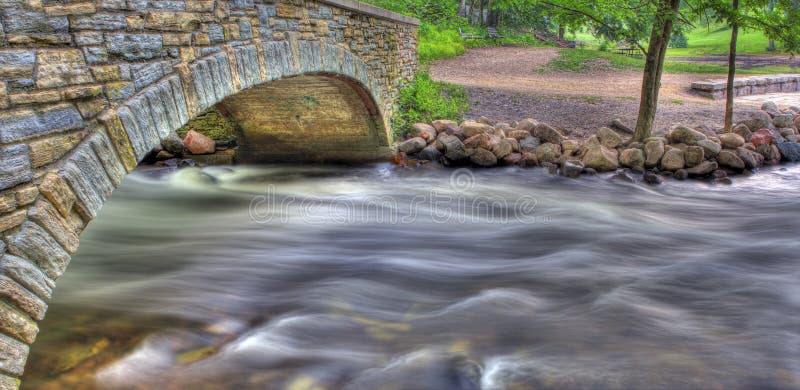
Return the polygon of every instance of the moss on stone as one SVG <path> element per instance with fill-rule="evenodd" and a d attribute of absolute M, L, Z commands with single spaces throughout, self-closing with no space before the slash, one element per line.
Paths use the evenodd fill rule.
<path fill-rule="evenodd" d="M 176 132 L 181 138 L 185 137 L 189 130 L 194 130 L 219 142 L 225 143 L 236 139 L 236 123 L 224 116 L 217 110 L 213 108 L 200 114 Z"/>

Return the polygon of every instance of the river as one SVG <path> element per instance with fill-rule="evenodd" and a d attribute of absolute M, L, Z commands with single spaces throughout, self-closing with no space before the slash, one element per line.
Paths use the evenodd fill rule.
<path fill-rule="evenodd" d="M 670 181 L 658 187 L 614 181 L 603 175 L 575 180 L 549 176 L 545 170 L 503 169 L 486 170 L 402 169 L 384 164 L 353 167 L 300 167 L 278 166 L 165 170 L 145 169 L 128 176 L 81 238 L 81 246 L 59 284 L 37 342 L 33 346 L 22 387 L 30 389 L 292 389 L 799 389 L 800 379 L 800 166 L 770 169 L 749 177 L 735 178 L 732 186 Z"/>

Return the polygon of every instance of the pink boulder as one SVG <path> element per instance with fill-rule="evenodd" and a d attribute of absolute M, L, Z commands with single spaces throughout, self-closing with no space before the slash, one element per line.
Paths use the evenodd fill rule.
<path fill-rule="evenodd" d="M 754 132 L 750 141 L 754 146 L 776 144 L 776 138 L 774 134 L 768 129 L 764 128 Z"/>
<path fill-rule="evenodd" d="M 184 145 L 189 151 L 192 154 L 196 155 L 211 154 L 215 153 L 216 147 L 215 141 L 208 137 L 193 130 L 190 130 L 187 134 L 183 141 Z"/>

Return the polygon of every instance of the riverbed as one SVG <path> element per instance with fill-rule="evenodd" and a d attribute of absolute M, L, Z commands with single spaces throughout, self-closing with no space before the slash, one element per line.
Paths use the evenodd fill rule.
<path fill-rule="evenodd" d="M 128 176 L 84 234 L 69 269 L 61 279 L 26 369 L 23 388 L 38 389 L 495 389 L 799 389 L 800 380 L 800 165 L 769 169 L 748 177 L 736 177 L 732 186 L 670 181 L 659 187 L 610 180 L 608 175 L 570 179 L 552 176 L 542 169 L 449 170 L 432 168 L 410 170 L 381 164 L 355 167 L 273 166 L 171 170 L 143 169 Z"/>

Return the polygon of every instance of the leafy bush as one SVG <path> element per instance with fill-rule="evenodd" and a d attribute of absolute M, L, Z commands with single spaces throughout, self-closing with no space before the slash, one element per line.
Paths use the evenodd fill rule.
<path fill-rule="evenodd" d="M 236 123 L 227 118 L 214 108 L 211 108 L 192 119 L 185 125 L 181 128 L 177 130 L 177 134 L 184 139 L 189 130 L 194 130 L 213 139 L 218 142 L 228 142 L 236 139 Z"/>
<path fill-rule="evenodd" d="M 427 24 L 423 22 L 420 26 L 419 31 L 419 42 L 418 49 L 420 62 L 427 63 L 433 60 L 444 59 L 455 57 L 465 53 L 465 46 L 463 41 L 456 28 L 449 28 L 444 26 Z"/>
<path fill-rule="evenodd" d="M 419 122 L 429 123 L 438 119 L 447 119 L 457 121 L 462 120 L 464 113 L 470 108 L 464 87 L 432 80 L 427 70 L 421 70 L 409 85 L 401 89 L 398 102 L 399 107 L 392 120 L 395 138 L 400 139 L 407 137 L 412 126 Z"/>
<path fill-rule="evenodd" d="M 688 46 L 688 40 L 685 35 L 681 33 L 682 34 L 676 34 L 672 35 L 670 39 L 670 43 L 673 48 L 687 48 Z"/>

